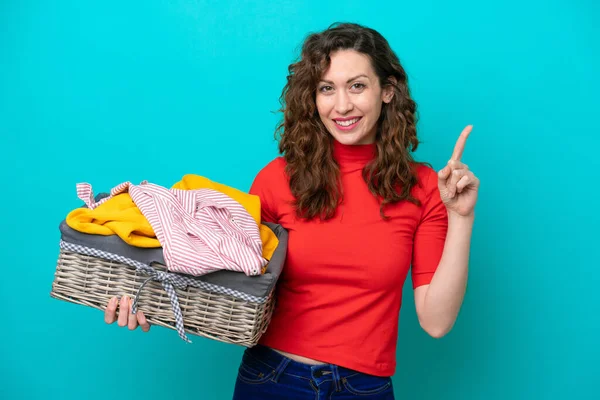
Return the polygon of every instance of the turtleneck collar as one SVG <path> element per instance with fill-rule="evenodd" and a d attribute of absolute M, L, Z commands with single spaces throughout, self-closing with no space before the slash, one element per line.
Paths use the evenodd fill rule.
<path fill-rule="evenodd" d="M 360 145 L 346 145 L 341 143 L 334 139 L 333 140 L 333 156 L 340 165 L 342 167 L 363 167 L 375 157 L 376 149 L 376 143 Z"/>

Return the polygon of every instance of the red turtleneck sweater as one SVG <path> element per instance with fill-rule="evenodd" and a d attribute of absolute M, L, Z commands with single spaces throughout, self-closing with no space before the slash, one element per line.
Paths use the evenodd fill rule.
<path fill-rule="evenodd" d="M 362 168 L 375 156 L 375 145 L 344 145 L 334 140 L 334 156 L 340 165 L 344 198 L 333 219 L 322 221 L 316 220 L 308 222 L 297 218 L 290 203 L 293 199 L 285 172 L 285 160 L 280 156 L 259 171 L 249 192 L 260 196 L 262 207 L 262 219 L 281 224 L 289 233 L 287 260 L 276 289 L 277 301 L 271 323 L 259 343 L 279 350 L 379 376 L 390 376 L 394 374 L 399 315 L 403 286 L 412 263 L 411 277 L 414 287 L 430 283 L 442 255 L 447 229 L 447 213 L 439 194 L 436 171 L 428 167 L 418 167 L 419 185 L 413 187 L 412 194 L 423 203 L 421 208 L 407 201 L 387 207 L 385 213 L 391 218 L 386 221 L 381 218 L 377 200 L 370 192 L 361 175 Z"/>

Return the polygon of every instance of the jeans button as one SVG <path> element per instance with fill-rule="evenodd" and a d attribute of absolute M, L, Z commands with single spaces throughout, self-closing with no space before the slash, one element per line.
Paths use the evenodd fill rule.
<path fill-rule="evenodd" d="M 323 376 L 323 372 L 321 370 L 317 370 L 316 372 L 315 370 L 314 376 L 317 378 L 321 378 Z"/>

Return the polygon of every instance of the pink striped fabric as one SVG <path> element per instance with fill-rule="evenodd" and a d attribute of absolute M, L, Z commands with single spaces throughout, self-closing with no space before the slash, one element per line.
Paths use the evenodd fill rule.
<path fill-rule="evenodd" d="M 87 183 L 77 184 L 77 195 L 91 210 L 118 194 L 128 191 L 133 201 L 150 223 L 162 247 L 167 268 L 171 271 L 197 276 L 223 269 L 242 272 L 249 276 L 259 275 L 268 261 L 262 257 L 262 244 L 258 225 L 242 205 L 223 193 L 210 189 L 186 190 L 170 189 L 144 181 L 138 186 L 126 181 L 110 190 L 110 196 L 95 202 L 91 185 Z"/>

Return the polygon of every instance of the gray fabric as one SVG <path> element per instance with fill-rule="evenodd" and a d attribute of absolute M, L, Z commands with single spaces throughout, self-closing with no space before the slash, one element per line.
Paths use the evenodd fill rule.
<path fill-rule="evenodd" d="M 279 240 L 279 244 L 268 264 L 266 273 L 258 276 L 247 276 L 243 273 L 233 271 L 223 270 L 199 276 L 200 280 L 216 285 L 222 286 L 258 297 L 266 297 L 274 286 L 284 265 L 287 253 L 288 233 L 281 225 L 264 222 L 275 234 Z M 162 248 L 141 248 L 129 245 L 116 235 L 105 236 L 83 233 L 70 228 L 63 219 L 59 226 L 62 240 L 71 243 L 93 248 L 132 259 L 145 264 L 159 263 L 164 265 L 164 260 Z M 96 201 L 107 196 L 106 192 L 96 196 Z"/>

